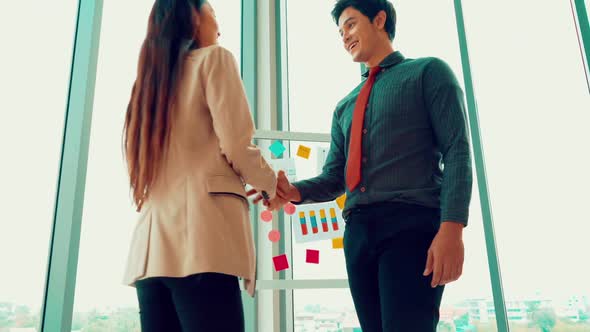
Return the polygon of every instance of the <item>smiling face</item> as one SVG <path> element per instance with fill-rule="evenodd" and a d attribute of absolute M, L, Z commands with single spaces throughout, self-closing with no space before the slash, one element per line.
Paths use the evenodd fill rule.
<path fill-rule="evenodd" d="M 342 38 L 344 48 L 350 54 L 355 62 L 368 62 L 383 42 L 383 36 L 380 35 L 384 33 L 383 27 L 385 20 L 384 12 L 379 13 L 371 23 L 369 18 L 353 7 L 348 7 L 342 13 L 338 21 L 339 31 Z M 386 37 L 384 42 L 388 42 Z"/>

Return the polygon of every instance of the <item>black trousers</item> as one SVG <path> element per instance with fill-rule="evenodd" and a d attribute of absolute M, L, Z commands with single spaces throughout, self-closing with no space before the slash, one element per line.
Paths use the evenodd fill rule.
<path fill-rule="evenodd" d="M 181 331 L 185 332 L 244 331 L 244 321 L 241 294 L 237 277 L 218 273 L 201 273 L 182 278 L 156 277 L 137 281 L 136 286 L 139 303 L 141 327 L 143 332 L 172 332 Z"/>
<path fill-rule="evenodd" d="M 440 286 L 435 288 L 430 287 L 431 277 L 423 277 L 429 247 L 439 227 L 440 210 L 407 204 L 395 203 L 386 203 L 353 209 L 347 219 L 344 237 L 344 248 L 350 289 L 361 327 L 363 332 L 435 332 L 439 319 L 439 310 L 444 287 Z"/>

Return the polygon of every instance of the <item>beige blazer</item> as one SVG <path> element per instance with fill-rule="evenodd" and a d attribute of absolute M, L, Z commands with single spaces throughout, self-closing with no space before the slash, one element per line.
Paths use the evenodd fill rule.
<path fill-rule="evenodd" d="M 124 279 L 125 284 L 133 286 L 136 280 L 158 276 L 181 277 L 204 272 L 215 272 L 244 277 L 244 286 L 250 295 L 254 295 L 256 262 L 245 183 L 260 191 L 265 190 L 272 198 L 275 194 L 276 182 L 275 173 L 263 158 L 259 149 L 252 144 L 254 126 L 235 58 L 228 50 L 216 45 L 190 52 L 180 74 L 177 100 L 172 110 L 170 145 L 163 167 L 148 199 L 142 208 L 132 237 Z"/>

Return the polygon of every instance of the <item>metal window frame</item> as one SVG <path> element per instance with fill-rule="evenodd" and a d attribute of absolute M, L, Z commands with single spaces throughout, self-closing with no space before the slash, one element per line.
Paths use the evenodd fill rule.
<path fill-rule="evenodd" d="M 586 76 L 585 75 L 589 92 L 590 93 L 590 24 L 590 20 L 584 0 L 573 0 L 574 8 L 575 8 L 574 21 L 577 29 L 578 39 L 580 43 L 580 50 L 583 64 Z"/>
<path fill-rule="evenodd" d="M 480 129 L 478 112 L 471 69 L 468 46 L 461 0 L 454 0 L 455 14 L 457 30 L 459 40 L 462 68 L 467 101 L 468 117 L 470 127 L 476 172 L 477 177 L 484 232 L 487 251 L 489 273 L 491 278 L 491 283 L 496 315 L 495 315 L 498 332 L 508 332 L 509 328 L 501 276 L 494 229 L 493 222 L 491 198 L 489 193 L 483 146 L 483 142 Z"/>
<path fill-rule="evenodd" d="M 277 88 L 277 100 L 276 104 L 277 122 L 277 131 L 290 131 L 289 110 L 289 83 L 288 54 L 287 4 L 286 0 L 274 0 L 275 18 L 275 37 L 276 71 L 275 76 Z M 286 253 L 291 259 L 291 264 L 292 268 L 279 272 L 279 280 L 286 280 L 287 282 L 293 280 L 293 249 L 291 228 L 288 222 L 291 218 L 285 218 L 284 213 L 278 213 L 278 229 L 284 240 L 278 243 L 280 253 Z M 279 326 L 281 331 L 294 331 L 294 296 L 292 288 L 278 288 L 279 292 Z M 285 154 L 290 155 L 291 151 L 290 144 L 290 140 L 286 140 L 287 141 Z M 283 138 L 279 141 L 286 141 Z"/>
<path fill-rule="evenodd" d="M 102 0 L 79 0 L 67 104 L 57 187 L 54 215 L 50 242 L 45 291 L 41 312 L 40 331 L 70 331 L 72 319 L 75 291 L 83 205 L 84 200 L 88 154 L 95 86 L 103 2 Z"/>
<path fill-rule="evenodd" d="M 257 0 L 241 0 L 241 55 L 240 59 L 241 63 L 241 74 L 247 97 L 250 103 L 252 115 L 256 124 L 258 117 L 258 88 L 257 61 L 258 57 L 257 46 L 257 35 L 258 31 L 257 26 Z M 242 293 L 242 299 L 245 321 L 245 332 L 254 332 L 258 331 L 258 322 L 257 315 L 258 301 L 257 297 L 251 298 L 244 290 Z M 252 229 L 254 244 L 258 242 L 257 206 L 253 206 L 250 211 L 250 219 L 252 223 Z"/>

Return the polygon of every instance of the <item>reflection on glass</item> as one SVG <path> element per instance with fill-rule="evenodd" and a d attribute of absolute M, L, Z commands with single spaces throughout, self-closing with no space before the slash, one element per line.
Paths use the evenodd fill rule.
<path fill-rule="evenodd" d="M 469 38 L 487 166 L 499 255 L 509 320 L 512 331 L 590 331 L 590 270 L 587 239 L 590 232 L 590 218 L 587 210 L 590 161 L 587 144 L 590 140 L 586 124 L 590 123 L 590 97 L 588 93 L 569 2 L 508 1 L 502 0 L 489 4 L 464 2 L 467 31 Z M 488 308 L 489 315 L 494 316 L 493 307 L 489 304 L 479 304 Z M 531 15 L 531 6 L 535 6 L 535 15 Z M 548 41 L 548 36 L 559 36 Z M 498 25 L 498 16 L 503 21 Z"/>
<path fill-rule="evenodd" d="M 2 210 L 0 221 L 0 331 L 23 329 L 34 332 L 38 328 L 46 278 L 48 251 L 54 213 L 56 190 L 72 56 L 78 0 L 65 0 L 60 2 L 40 1 L 13 1 L 0 3 L 0 39 L 3 45 L 0 66 L 0 148 L 2 155 L 0 178 L 0 203 Z"/>
<path fill-rule="evenodd" d="M 122 278 L 132 231 L 137 217 L 130 194 L 126 167 L 123 157 L 121 136 L 125 113 L 137 67 L 138 53 L 145 34 L 147 20 L 153 1 L 136 0 L 118 2 L 106 1 L 104 6 L 94 108 L 91 133 L 85 198 L 74 310 L 73 330 L 114 331 L 139 331 L 139 320 L 135 290 L 122 284 Z M 219 43 L 234 53 L 239 64 L 240 50 L 240 1 L 231 1 L 235 6 L 227 6 L 227 0 L 213 1 L 222 35 Z M 225 40 L 231 41 L 229 46 L 224 44 Z M 223 1 L 224 6 L 217 3 Z"/>

